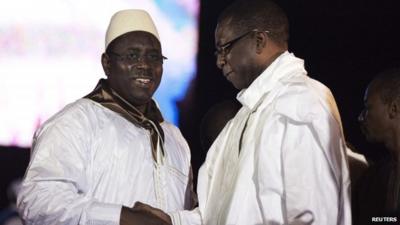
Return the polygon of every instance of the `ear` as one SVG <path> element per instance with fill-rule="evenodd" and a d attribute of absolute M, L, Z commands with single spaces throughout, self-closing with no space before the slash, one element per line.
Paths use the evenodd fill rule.
<path fill-rule="evenodd" d="M 395 99 L 397 100 L 395 100 L 391 103 L 389 105 L 389 118 L 391 119 L 395 119 L 393 118 L 399 117 L 400 113 L 400 104 L 399 100 Z"/>
<path fill-rule="evenodd" d="M 263 49 L 266 47 L 267 43 L 268 37 L 266 32 L 256 32 L 255 36 L 256 38 L 256 51 L 258 54 L 262 53 Z"/>
<path fill-rule="evenodd" d="M 109 56 L 105 53 L 103 53 L 101 57 L 101 61 L 104 72 L 107 77 L 109 76 L 110 66 L 110 61 Z"/>

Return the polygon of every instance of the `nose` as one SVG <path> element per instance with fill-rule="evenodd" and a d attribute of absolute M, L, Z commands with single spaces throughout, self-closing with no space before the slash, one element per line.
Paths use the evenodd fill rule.
<path fill-rule="evenodd" d="M 358 118 L 358 122 L 361 122 L 359 123 L 364 122 L 365 118 L 365 110 L 362 110 L 359 115 Z"/>
<path fill-rule="evenodd" d="M 129 65 L 129 66 L 128 70 L 132 73 L 138 74 L 149 73 L 150 73 L 151 68 L 149 63 L 145 60 L 142 58 L 135 63 L 136 64 Z"/>
<path fill-rule="evenodd" d="M 149 66 L 150 62 L 146 59 L 147 58 L 142 56 L 138 58 L 136 64 L 134 65 L 136 68 L 140 68 L 145 69 L 149 68 Z"/>
<path fill-rule="evenodd" d="M 216 57 L 217 57 L 216 62 L 217 67 L 220 69 L 222 69 L 226 62 L 225 57 L 221 54 L 217 54 Z"/>

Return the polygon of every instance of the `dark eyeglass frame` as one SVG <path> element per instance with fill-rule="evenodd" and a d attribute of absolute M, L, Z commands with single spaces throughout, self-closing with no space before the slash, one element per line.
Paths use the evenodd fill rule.
<path fill-rule="evenodd" d="M 145 59 L 151 63 L 163 63 L 163 61 L 169 59 L 161 54 L 155 59 L 153 59 L 149 57 L 151 54 L 140 55 L 135 59 L 133 58 L 135 57 L 131 56 L 136 54 L 134 53 L 118 54 L 118 53 L 111 51 L 107 51 L 106 54 L 108 55 L 112 55 L 118 57 L 118 60 L 128 62 L 126 63 L 135 64 L 137 63 L 141 60 L 139 59 L 147 58 Z"/>
<path fill-rule="evenodd" d="M 232 39 L 233 40 L 228 41 L 225 43 L 219 46 L 217 46 L 217 50 L 214 53 L 216 57 L 220 56 L 221 55 L 225 57 L 230 51 L 233 47 L 235 43 L 236 43 L 243 38 L 249 34 L 253 32 L 259 32 L 259 30 L 258 29 L 254 29 L 249 31 L 248 31 L 237 37 Z M 267 31 L 261 31 L 264 32 L 269 33 L 269 31 L 265 30 Z"/>

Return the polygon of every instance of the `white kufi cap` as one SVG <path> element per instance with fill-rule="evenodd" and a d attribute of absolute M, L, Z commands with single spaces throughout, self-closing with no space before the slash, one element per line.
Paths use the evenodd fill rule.
<path fill-rule="evenodd" d="M 124 10 L 119 11 L 112 16 L 111 20 L 106 33 L 105 48 L 107 48 L 110 43 L 115 39 L 120 36 L 126 33 L 134 31 L 143 31 L 148 32 L 152 34 L 159 40 L 160 40 L 157 30 L 151 17 L 146 11 L 138 9 L 130 9 Z"/>

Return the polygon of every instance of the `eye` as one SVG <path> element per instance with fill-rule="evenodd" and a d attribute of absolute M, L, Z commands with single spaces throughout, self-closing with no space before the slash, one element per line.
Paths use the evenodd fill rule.
<path fill-rule="evenodd" d="M 230 43 L 227 43 L 221 46 L 217 47 L 216 51 L 214 52 L 215 56 L 222 55 L 224 55 L 228 53 L 230 49 L 229 48 L 231 47 L 232 43 L 228 42 Z"/>
<path fill-rule="evenodd" d="M 218 55 L 222 55 L 223 53 L 223 49 L 222 48 L 218 48 L 220 49 L 216 49 L 214 52 L 214 54 L 217 58 Z"/>
<path fill-rule="evenodd" d="M 225 52 L 229 52 L 231 45 L 232 47 L 232 42 L 229 42 L 225 44 L 226 45 L 221 46 L 221 51 Z"/>
<path fill-rule="evenodd" d="M 138 60 L 140 56 L 139 55 L 138 53 L 132 52 L 133 53 L 129 53 L 126 55 L 126 59 L 130 61 L 134 61 Z"/>
<path fill-rule="evenodd" d="M 151 53 L 147 55 L 147 58 L 151 61 L 157 61 L 161 59 L 161 58 L 160 54 L 156 53 Z"/>

